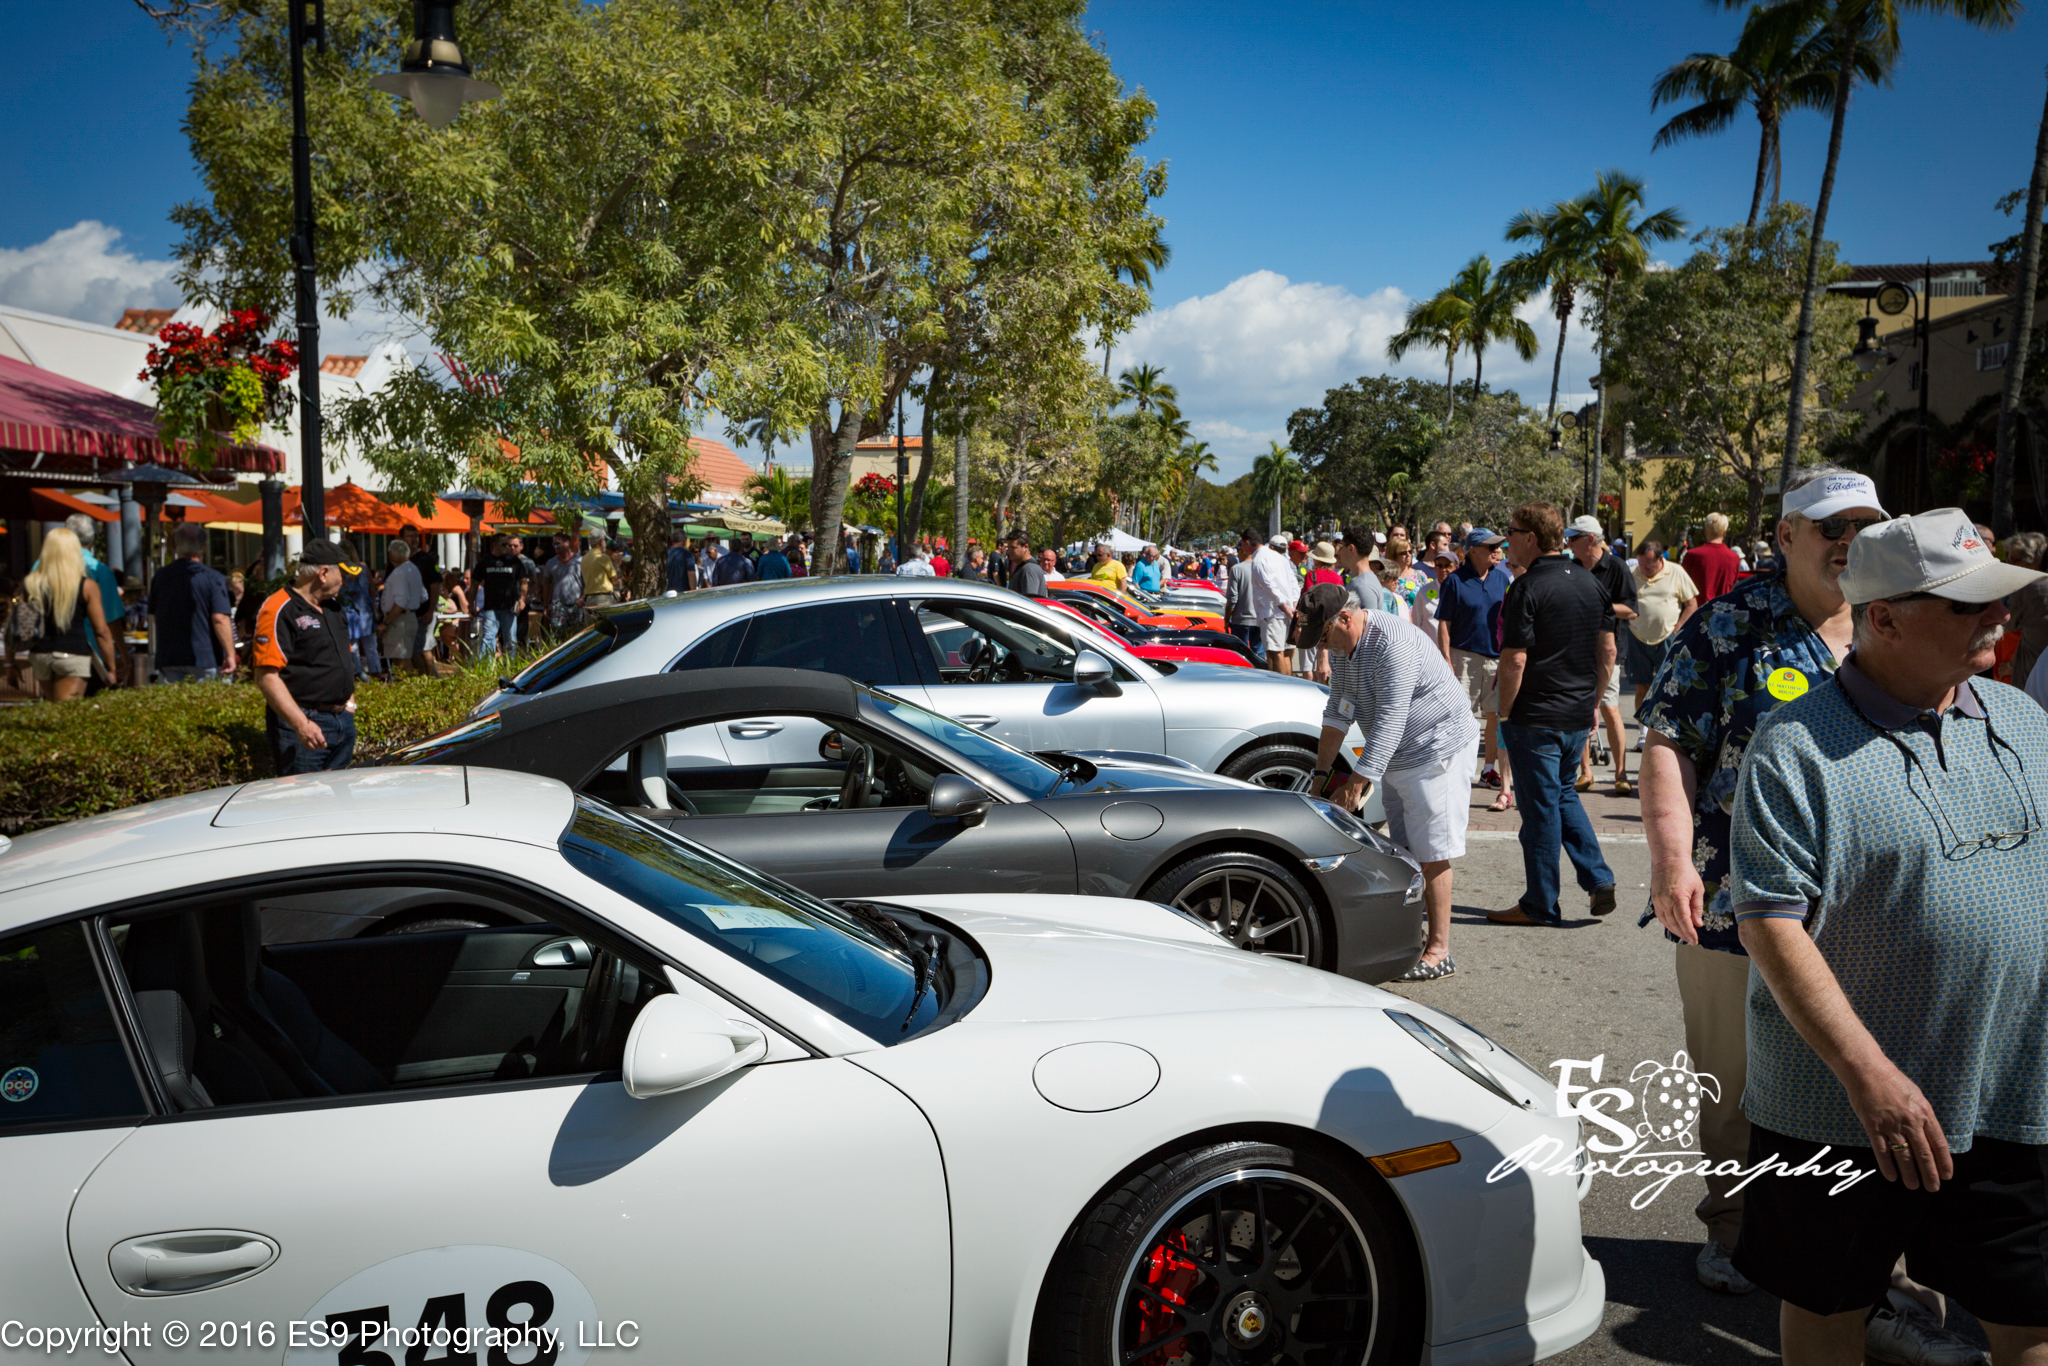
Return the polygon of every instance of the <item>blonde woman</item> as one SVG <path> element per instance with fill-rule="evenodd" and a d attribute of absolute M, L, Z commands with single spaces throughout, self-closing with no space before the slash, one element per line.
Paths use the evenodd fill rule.
<path fill-rule="evenodd" d="M 100 659 L 113 659 L 113 640 L 104 612 L 99 587 L 86 572 L 80 541 L 68 528 L 56 528 L 44 535 L 38 566 L 24 579 L 24 593 L 42 616 L 42 631 L 30 644 L 31 665 L 36 680 L 50 686 L 53 701 L 72 700 L 83 696 L 92 673 L 95 641 Z"/>

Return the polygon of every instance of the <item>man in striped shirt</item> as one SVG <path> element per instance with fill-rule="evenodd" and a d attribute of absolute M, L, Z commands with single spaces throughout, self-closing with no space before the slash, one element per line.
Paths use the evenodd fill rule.
<path fill-rule="evenodd" d="M 1330 696 L 1323 717 L 1313 789 L 1327 777 L 1349 727 L 1356 722 L 1365 738 L 1338 799 L 1355 810 L 1368 783 L 1380 783 L 1391 836 L 1422 864 L 1428 933 L 1421 959 L 1402 980 L 1434 980 L 1456 972 L 1448 947 L 1452 891 L 1451 860 L 1464 854 L 1470 806 L 1470 761 L 1479 733 L 1465 692 L 1434 642 L 1403 617 L 1351 604 L 1342 586 L 1313 585 L 1303 598 L 1302 644 L 1318 643 L 1331 654 Z"/>

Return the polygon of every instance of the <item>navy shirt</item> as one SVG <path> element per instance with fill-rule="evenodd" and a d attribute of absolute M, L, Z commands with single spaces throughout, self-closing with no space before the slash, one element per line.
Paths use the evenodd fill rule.
<path fill-rule="evenodd" d="M 1512 577 L 1504 566 L 1495 566 L 1483 575 L 1474 571 L 1468 562 L 1452 573 L 1441 586 L 1437 616 L 1438 621 L 1447 625 L 1451 648 L 1489 657 L 1498 657 L 1499 622 L 1502 608 Z"/>
<path fill-rule="evenodd" d="M 214 614 L 226 616 L 232 612 L 227 582 L 223 575 L 196 559 L 180 558 L 158 570 L 152 582 L 148 603 L 149 614 L 157 618 L 157 663 L 159 667 L 218 668 L 223 664 L 211 619 Z"/>

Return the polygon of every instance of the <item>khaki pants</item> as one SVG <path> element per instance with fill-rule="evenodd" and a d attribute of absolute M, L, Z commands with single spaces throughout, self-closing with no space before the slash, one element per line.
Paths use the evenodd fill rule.
<path fill-rule="evenodd" d="M 1742 955 L 1681 944 L 1676 946 L 1676 974 L 1682 1004 L 1687 1052 L 1694 1071 L 1714 1075 L 1720 1087 L 1720 1100 L 1702 1099 L 1699 1129 L 1703 1157 L 1716 1166 L 1729 1159 L 1746 1166 L 1749 1153 L 1750 1125 L 1740 1106 L 1746 1079 L 1746 1007 L 1750 962 Z M 1705 1177 L 1708 1192 L 1694 1210 L 1707 1229 L 1707 1238 L 1733 1249 L 1740 1235 L 1743 1195 L 1729 1192 L 1740 1176 Z"/>

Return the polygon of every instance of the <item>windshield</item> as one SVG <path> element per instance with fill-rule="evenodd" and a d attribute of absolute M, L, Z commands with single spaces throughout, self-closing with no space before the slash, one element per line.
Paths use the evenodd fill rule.
<path fill-rule="evenodd" d="M 429 764 L 446 761 L 481 741 L 497 735 L 501 727 L 499 712 L 491 712 L 400 750 L 382 762 L 395 765 L 412 764 Z"/>
<path fill-rule="evenodd" d="M 530 665 L 513 679 L 511 691 L 524 696 L 546 692 L 572 677 L 606 654 L 635 639 L 649 628 L 653 615 L 651 607 L 639 602 L 625 608 L 601 611 L 591 625 L 571 636 L 557 647 Z"/>
<path fill-rule="evenodd" d="M 909 955 L 888 944 L 854 916 L 653 827 L 632 820 L 589 798 L 577 797 L 577 812 L 560 843 L 565 857 L 580 872 L 642 906 L 874 1038 L 893 1042 L 931 1023 L 940 1014 L 942 986 Z"/>
<path fill-rule="evenodd" d="M 884 711 L 987 770 L 1034 799 L 1052 794 L 1064 779 L 1061 771 L 1028 753 L 963 724 L 881 692 L 871 692 L 872 700 Z"/>

